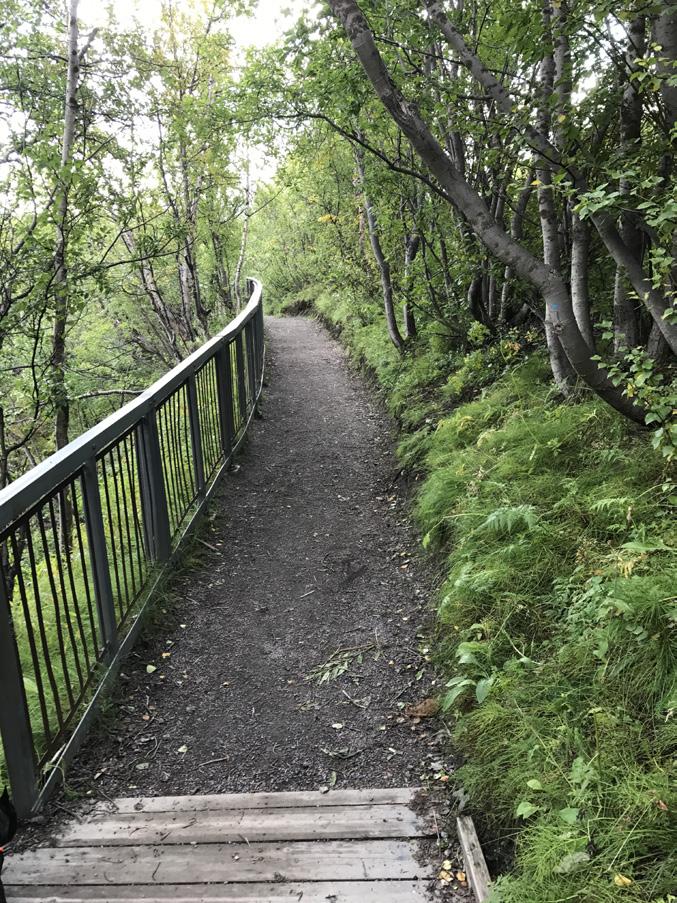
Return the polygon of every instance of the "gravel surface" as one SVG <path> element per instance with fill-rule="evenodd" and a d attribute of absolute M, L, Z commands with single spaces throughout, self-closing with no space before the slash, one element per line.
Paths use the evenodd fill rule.
<path fill-rule="evenodd" d="M 255 420 L 247 447 L 215 498 L 200 544 L 200 563 L 177 577 L 171 589 L 176 601 L 125 663 L 117 699 L 81 752 L 68 778 L 72 790 L 95 797 L 417 785 L 423 775 L 439 769 L 438 721 L 406 711 L 431 695 L 431 678 L 421 651 L 421 628 L 432 593 L 432 579 L 407 516 L 406 488 L 398 492 L 392 426 L 371 390 L 348 368 L 343 349 L 315 322 L 302 318 L 266 319 L 269 356 L 262 420 Z"/>

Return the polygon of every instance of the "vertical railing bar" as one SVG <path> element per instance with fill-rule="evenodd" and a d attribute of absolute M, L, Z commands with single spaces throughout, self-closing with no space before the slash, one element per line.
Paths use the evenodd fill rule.
<path fill-rule="evenodd" d="M 63 727 L 64 721 L 55 673 L 52 664 L 42 608 L 42 599 L 36 579 L 36 568 L 35 555 L 33 546 L 30 519 L 27 519 L 26 546 L 28 552 L 35 611 L 38 623 L 38 630 L 46 669 L 56 713 L 59 730 Z"/>
<path fill-rule="evenodd" d="M 132 604 L 137 595 L 137 590 L 134 560 L 134 555 L 132 543 L 128 505 L 128 492 L 125 486 L 125 474 L 122 462 L 122 457 L 120 449 L 120 445 L 126 443 L 126 438 L 123 438 L 116 444 L 115 449 L 117 460 L 117 471 L 120 477 L 120 489 L 122 509 L 124 517 L 125 534 L 127 542 L 127 549 L 126 554 L 129 564 L 130 579 L 132 591 L 132 599 L 128 601 L 128 605 Z"/>
<path fill-rule="evenodd" d="M 133 522 L 134 526 L 134 542 L 136 550 L 136 555 L 139 574 L 140 592 L 143 587 L 144 573 L 145 569 L 142 553 L 143 530 L 139 521 L 139 517 L 134 470 L 130 462 L 130 446 L 133 441 L 133 437 L 131 433 L 124 439 L 124 453 L 125 465 L 131 498 Z M 131 451 L 133 454 L 134 448 Z"/>
<path fill-rule="evenodd" d="M 83 465 L 82 476 L 84 515 L 90 555 L 90 563 L 94 580 L 94 593 L 99 621 L 100 632 L 105 660 L 111 660 L 117 650 L 119 642 L 114 594 L 112 586 L 98 473 L 96 456 L 92 455 Z"/>
<path fill-rule="evenodd" d="M 0 733 L 2 737 L 6 767 L 12 791 L 13 802 L 19 816 L 24 817 L 30 813 L 37 798 L 38 786 L 38 775 L 35 750 L 21 665 L 4 575 L 0 575 L 0 685 L 2 689 L 2 699 L 0 703 Z"/>
<path fill-rule="evenodd" d="M 178 496 L 177 523 L 181 523 L 185 515 L 188 501 L 191 495 L 191 490 L 186 478 L 183 461 L 184 457 L 182 453 L 180 413 L 180 399 L 181 387 L 171 397 L 171 404 L 170 413 L 172 449 L 175 462 L 175 470 L 177 478 Z"/>
<path fill-rule="evenodd" d="M 35 514 L 40 533 L 49 585 L 52 596 L 59 656 L 66 692 L 70 706 L 74 705 L 75 699 L 69 670 L 66 658 L 66 646 L 64 638 L 63 626 L 57 590 L 53 572 L 50 552 L 47 539 L 42 508 L 38 508 Z M 37 570 L 36 578 L 37 583 Z"/>
<path fill-rule="evenodd" d="M 116 465 L 114 454 L 115 446 L 102 458 L 102 463 L 107 458 L 113 485 L 115 523 L 117 531 L 117 544 L 118 554 L 115 559 L 119 558 L 122 575 L 122 584 L 124 588 L 124 603 L 121 599 L 121 618 L 125 619 L 130 603 L 130 585 L 127 572 L 127 563 L 125 551 L 125 539 L 123 527 L 122 509 L 120 495 L 120 489 L 118 481 L 118 469 Z"/>
<path fill-rule="evenodd" d="M 177 411 L 177 424 L 180 438 L 179 449 L 183 476 L 188 490 L 185 502 L 184 516 L 198 494 L 195 465 L 191 468 L 187 459 L 189 448 L 191 457 L 193 455 L 193 443 L 190 419 L 192 414 L 187 383 L 181 388 L 181 399 Z"/>
<path fill-rule="evenodd" d="M 87 603 L 88 615 L 92 636 L 93 648 L 95 652 L 95 658 L 99 658 L 99 639 L 97 634 L 89 575 L 87 568 L 80 519 L 80 514 L 77 499 L 76 481 L 73 481 L 73 516 L 76 527 L 78 546 L 78 550 L 80 558 Z M 80 484 L 80 491 L 84 502 L 84 484 L 81 476 L 79 480 Z"/>
<path fill-rule="evenodd" d="M 255 358 L 254 327 L 254 321 L 252 318 L 245 326 L 245 339 L 247 347 L 247 359 L 248 373 L 250 392 L 249 406 L 253 407 L 255 403 L 256 393 Z"/>
<path fill-rule="evenodd" d="M 234 434 L 234 423 L 230 343 L 225 343 L 216 353 L 216 372 L 218 403 L 222 445 L 225 458 L 228 458 L 231 453 Z"/>
<path fill-rule="evenodd" d="M 168 402 L 170 447 L 174 462 L 172 469 L 176 476 L 177 496 L 176 523 L 180 525 L 185 515 L 187 499 L 190 495 L 190 489 L 186 482 L 183 466 L 183 457 L 181 451 L 181 429 L 179 421 L 178 404 L 180 388 L 171 397 Z"/>
<path fill-rule="evenodd" d="M 169 425 L 171 397 L 165 400 L 156 410 L 156 421 L 160 455 L 162 465 L 163 478 L 168 506 L 168 514 L 170 534 L 172 534 L 176 525 L 176 515 L 179 505 L 179 492 L 175 467 L 173 460 L 173 449 Z"/>
<path fill-rule="evenodd" d="M 35 632 L 23 576 L 23 572 L 20 562 L 21 555 L 18 548 L 15 533 L 11 532 L 9 539 L 11 544 L 13 561 L 16 569 L 16 582 L 19 588 L 22 610 L 26 629 L 36 685 L 38 689 L 38 697 L 45 736 L 48 743 L 51 739 L 51 726 L 49 722 L 44 684 L 42 674 L 41 661 L 39 656 L 35 639 Z M 8 599 L 9 597 L 5 586 L 5 594 Z M 4 575 L 0 574 L 0 579 L 4 580 Z"/>
<path fill-rule="evenodd" d="M 64 502 L 60 507 L 60 512 L 63 537 L 63 550 L 60 542 L 54 503 L 54 497 L 49 498 L 50 523 L 51 523 L 54 540 L 57 569 L 68 633 L 79 683 L 81 691 L 85 685 L 78 646 L 70 612 L 62 554 L 66 561 L 66 568 L 70 569 L 70 554 L 67 535 L 71 526 L 63 515 L 67 507 L 63 498 L 63 488 L 58 494 L 59 502 Z M 83 650 L 85 649 L 84 633 L 79 615 L 76 592 L 74 582 L 71 581 L 73 606 L 73 612 L 80 634 Z M 87 653 L 85 654 L 86 670 L 88 676 L 90 667 Z"/>
<path fill-rule="evenodd" d="M 118 561 L 118 555 L 113 521 L 113 517 L 108 480 L 108 474 L 106 464 L 106 453 L 100 459 L 105 502 L 106 504 L 106 520 L 107 520 L 111 549 L 110 564 L 111 562 L 115 580 L 115 590 L 114 599 L 120 618 L 124 618 L 124 608 L 122 602 L 122 586 L 120 580 Z"/>
<path fill-rule="evenodd" d="M 69 530 L 64 530 L 64 541 L 66 568 L 74 612 L 84 656 L 86 669 L 89 676 L 92 667 L 83 619 L 80 607 L 73 568 L 72 535 L 69 540 Z M 67 505 L 63 489 L 59 494 L 60 521 L 65 522 Z M 76 489 L 73 481 L 68 487 L 72 495 L 74 505 Z M 76 529 L 75 516 L 72 512 L 70 530 Z"/>
<path fill-rule="evenodd" d="M 163 475 L 164 471 L 157 427 L 157 411 L 153 408 L 141 422 L 141 430 L 143 453 L 140 457 L 139 480 L 143 491 L 147 493 L 149 501 L 148 509 L 153 530 L 153 557 L 156 562 L 163 562 L 169 559 L 171 552 L 171 537 L 168 508 Z"/>
<path fill-rule="evenodd" d="M 199 497 L 205 496 L 205 473 L 201 430 L 195 374 L 190 374 L 187 383 L 187 399 L 193 460 L 193 472 L 196 492 Z"/>
<path fill-rule="evenodd" d="M 242 334 L 240 331 L 235 337 L 236 366 L 237 378 L 238 408 L 238 434 L 241 427 L 246 420 L 247 401 L 246 392 L 244 366 L 244 351 L 242 338 Z"/>

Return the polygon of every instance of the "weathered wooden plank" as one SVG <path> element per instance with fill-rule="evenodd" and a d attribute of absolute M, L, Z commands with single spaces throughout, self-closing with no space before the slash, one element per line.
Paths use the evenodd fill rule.
<path fill-rule="evenodd" d="M 43 848 L 12 857 L 6 863 L 5 880 L 12 885 L 57 884 L 66 885 L 236 882 L 409 879 L 420 878 L 429 872 L 415 860 L 413 842 L 401 840 L 378 840 L 356 841 L 334 840 L 321 843 L 304 841 L 295 843 L 215 844 L 152 846 Z"/>
<path fill-rule="evenodd" d="M 122 814 L 137 812 L 162 812 L 220 810 L 224 809 L 313 807 L 343 805 L 409 805 L 421 788 L 386 788 L 359 790 L 331 790 L 326 793 L 315 791 L 202 795 L 193 796 L 118 798 L 112 802 L 104 801 L 96 804 L 90 814 L 94 816 L 115 812 Z"/>
<path fill-rule="evenodd" d="M 114 901 L 154 903 L 205 903 L 209 901 L 221 901 L 227 903 L 313 903 L 420 903 L 428 898 L 425 891 L 427 881 L 366 881 L 337 882 L 287 883 L 276 882 L 271 884 L 258 883 L 221 885 L 144 885 L 103 887 L 99 886 L 83 887 L 37 886 L 28 888 L 8 886 L 6 890 L 8 903 L 33 903 L 37 900 L 47 903 L 89 903 L 93 901 Z"/>
<path fill-rule="evenodd" d="M 201 812 L 143 812 L 131 814 L 117 814 L 67 824 L 54 841 L 58 846 L 127 845 L 271 841 L 423 837 L 427 832 L 421 819 L 406 805 L 378 805 L 373 806 L 334 806 L 303 808 L 209 810 Z"/>
<path fill-rule="evenodd" d="M 489 895 L 490 876 L 472 818 L 468 816 L 457 817 L 457 833 L 462 849 L 466 872 L 470 885 L 474 892 L 478 903 L 484 903 Z"/>

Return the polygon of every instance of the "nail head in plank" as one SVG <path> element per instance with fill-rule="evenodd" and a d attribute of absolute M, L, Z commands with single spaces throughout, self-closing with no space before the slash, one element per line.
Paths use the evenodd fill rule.
<path fill-rule="evenodd" d="M 488 898 L 489 894 L 490 876 L 474 824 L 473 819 L 469 816 L 462 816 L 457 819 L 457 834 L 462 848 L 466 872 L 470 885 L 474 892 L 478 903 L 484 903 Z"/>

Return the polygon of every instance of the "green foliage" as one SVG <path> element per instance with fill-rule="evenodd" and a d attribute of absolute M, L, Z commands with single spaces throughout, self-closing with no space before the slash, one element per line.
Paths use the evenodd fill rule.
<path fill-rule="evenodd" d="M 677 836 L 671 816 L 677 806 L 672 755 L 677 737 L 673 719 L 677 704 L 675 653 L 677 563 L 674 518 L 675 487 L 660 451 L 598 401 L 559 402 L 553 397 L 546 358 L 524 352 L 529 340 L 509 337 L 519 350 L 507 361 L 497 342 L 462 354 L 441 355 L 424 343 L 403 359 L 390 351 L 383 333 L 357 315 L 351 301 L 335 304 L 325 294 L 316 307 L 338 329 L 354 356 L 377 376 L 391 409 L 409 429 L 400 442 L 400 458 L 424 477 L 415 508 L 426 546 L 448 556 L 448 572 L 441 596 L 434 657 L 447 683 L 441 701 L 453 728 L 453 745 L 464 761 L 455 778 L 464 787 L 487 838 L 516 838 L 514 865 L 497 881 L 492 899 L 504 903 L 532 903 L 669 900 Z M 497 365 L 488 376 L 486 362 L 494 356 Z M 473 399 L 452 409 L 456 398 Z"/>
<path fill-rule="evenodd" d="M 493 831 L 502 833 L 524 825 L 518 841 L 514 871 L 499 881 L 493 898 L 500 901 L 615 900 L 622 891 L 623 899 L 652 900 L 669 893 L 676 837 L 668 816 L 676 804 L 668 747 L 674 740 L 676 585 L 675 531 L 669 508 L 674 485 L 664 476 L 662 458 L 595 403 L 551 405 L 545 385 L 529 380 L 531 392 L 518 391 L 531 361 L 499 381 L 483 399 L 461 407 L 428 438 L 427 476 L 416 510 L 431 543 L 452 550 L 440 611 L 438 662 L 449 675 L 444 706 L 455 714 L 454 740 L 467 759 L 457 775 Z"/>

